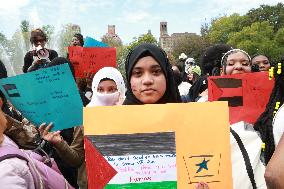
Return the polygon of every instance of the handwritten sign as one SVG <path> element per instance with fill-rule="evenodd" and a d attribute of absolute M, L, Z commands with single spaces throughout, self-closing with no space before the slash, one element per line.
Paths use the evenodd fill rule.
<path fill-rule="evenodd" d="M 74 46 L 70 47 L 69 45 L 68 49 L 70 62 L 72 63 L 75 73 L 75 77 L 83 77 L 83 73 L 82 73 L 84 68 L 80 68 L 83 66 L 81 66 L 83 61 L 83 49 L 85 48 L 78 46 Z"/>
<path fill-rule="evenodd" d="M 70 46 L 69 48 L 68 46 L 69 56 L 70 60 L 74 67 L 75 71 L 75 77 L 78 78 L 84 78 L 85 76 L 85 72 L 95 73 L 100 69 L 104 67 L 116 67 L 116 49 L 114 48 L 92 48 L 76 47 Z"/>
<path fill-rule="evenodd" d="M 108 47 L 108 46 L 107 44 L 96 40 L 92 38 L 87 36 L 85 39 L 84 43 L 84 47 Z"/>
<path fill-rule="evenodd" d="M 274 80 L 268 80 L 268 72 L 259 72 L 257 73 L 240 74 L 234 75 L 208 77 L 208 97 L 209 101 L 228 101 L 230 114 L 230 123 L 232 124 L 236 123 L 240 121 L 244 121 L 249 123 L 254 124 L 259 116 L 264 111 L 274 85 Z"/>
<path fill-rule="evenodd" d="M 229 115 L 228 104 L 225 102 L 213 102 L 209 103 L 162 104 L 142 105 L 84 108 L 84 132 L 86 141 L 90 141 L 93 145 L 88 147 L 97 149 L 108 163 L 117 172 L 111 177 L 107 177 L 108 180 L 103 180 L 106 184 L 106 188 L 110 188 L 116 184 L 123 184 L 130 188 L 138 188 L 139 184 L 159 183 L 168 184 L 166 188 L 194 188 L 195 183 L 202 181 L 209 183 L 210 189 L 221 188 L 232 188 L 229 124 Z M 105 174 L 109 173 L 102 167 L 99 172 L 91 168 L 93 163 L 99 163 L 88 156 L 89 151 L 86 147 L 86 161 L 88 174 Z M 162 137 L 157 135 L 159 133 L 174 133 L 174 140 L 162 140 Z M 176 150 L 168 149 L 170 145 L 166 142 L 175 141 Z M 155 152 L 155 144 L 161 141 L 164 141 L 164 145 L 160 145 Z M 151 140 L 141 140 L 144 138 L 138 137 L 144 133 L 144 137 L 151 136 Z M 163 188 L 161 184 L 154 187 L 147 188 Z M 112 119 L 105 119 L 108 115 L 112 115 Z M 127 144 L 119 141 L 124 139 Z M 145 142 L 146 141 L 152 141 L 152 144 Z M 175 177 L 177 180 L 177 185 L 175 185 Z"/>
<path fill-rule="evenodd" d="M 30 121 L 37 126 L 44 122 L 48 123 L 53 122 L 54 126 L 53 130 L 60 130 L 77 126 L 82 125 L 82 102 L 75 82 L 69 67 L 67 64 L 51 67 L 20 75 L 3 79 L 0 80 L 0 88 L 6 97 L 13 105 L 18 110 Z"/>
<path fill-rule="evenodd" d="M 172 132 L 164 132 L 162 133 L 141 133 L 122 135 L 97 135 L 92 137 L 88 137 L 102 154 L 108 162 L 117 172 L 114 178 L 113 177 L 107 185 L 107 187 L 118 187 L 122 188 L 133 184 L 137 187 L 145 187 L 145 183 L 148 188 L 160 188 L 158 187 L 170 188 L 177 185 L 176 157 L 175 146 L 175 134 Z M 94 178 L 91 174 L 88 178 Z M 112 142 L 112 147 L 109 146 Z"/>

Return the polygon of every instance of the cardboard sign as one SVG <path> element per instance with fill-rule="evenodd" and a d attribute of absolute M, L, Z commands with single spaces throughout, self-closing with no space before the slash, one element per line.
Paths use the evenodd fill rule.
<path fill-rule="evenodd" d="M 92 38 L 87 36 L 85 39 L 84 43 L 84 47 L 108 47 L 108 46 L 107 44 L 96 40 Z"/>
<path fill-rule="evenodd" d="M 230 151 L 230 139 L 229 130 L 228 107 L 227 102 L 216 102 L 212 103 L 200 103 L 149 105 L 142 105 L 84 108 L 84 128 L 85 140 L 89 147 L 86 146 L 86 162 L 90 188 L 118 188 L 124 187 L 131 188 L 194 188 L 194 185 L 200 181 L 204 181 L 208 183 L 211 189 L 218 188 L 232 188 L 232 181 Z M 105 160 L 103 161 L 90 159 L 95 148 Z M 105 167 L 111 167 L 113 177 L 110 177 L 109 172 Z M 99 162 L 101 167 L 92 168 Z M 93 182 L 100 183 L 99 187 Z M 105 119 L 111 116 L 111 119 Z"/>
<path fill-rule="evenodd" d="M 0 81 L 0 89 L 8 100 L 12 103 L 15 108 L 21 112 L 23 116 L 33 123 L 34 125 L 38 126 L 42 123 L 48 123 L 53 122 L 53 130 L 60 130 L 77 126 L 82 125 L 82 102 L 75 82 L 69 67 L 67 63 L 62 65 L 55 66 L 16 76 L 2 79 Z"/>
<path fill-rule="evenodd" d="M 85 73 L 94 73 L 94 74 L 100 69 L 104 67 L 116 67 L 116 49 L 114 48 L 88 48 L 72 46 L 69 46 L 68 48 L 70 60 L 74 67 L 75 71 L 75 77 L 78 78 L 83 78 L 85 77 Z"/>
<path fill-rule="evenodd" d="M 208 97 L 209 101 L 228 101 L 230 113 L 230 123 L 232 124 L 236 123 L 240 121 L 244 121 L 249 123 L 254 124 L 258 118 L 265 109 L 274 85 L 274 80 L 268 80 L 268 72 L 260 72 L 256 73 L 241 74 L 222 76 L 208 77 Z"/>

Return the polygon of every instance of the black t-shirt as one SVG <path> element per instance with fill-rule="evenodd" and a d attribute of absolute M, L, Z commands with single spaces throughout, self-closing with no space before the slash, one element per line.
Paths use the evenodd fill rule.
<path fill-rule="evenodd" d="M 28 52 L 27 52 L 24 58 L 23 72 L 25 73 L 29 70 L 28 69 L 32 64 L 34 60 L 33 61 L 33 57 L 35 53 L 35 51 L 30 51 Z M 51 49 L 47 49 L 49 53 L 49 59 L 51 62 L 54 58 L 58 57 L 58 53 L 56 51 Z"/>

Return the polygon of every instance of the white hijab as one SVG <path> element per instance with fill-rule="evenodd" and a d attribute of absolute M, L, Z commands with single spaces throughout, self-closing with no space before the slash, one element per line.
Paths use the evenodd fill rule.
<path fill-rule="evenodd" d="M 121 74 L 116 68 L 110 67 L 105 67 L 101 69 L 95 74 L 95 75 L 93 79 L 92 86 L 93 95 L 91 100 L 87 107 L 100 106 L 107 106 L 116 105 L 116 103 L 120 101 L 121 101 L 122 103 L 125 98 L 125 86 L 123 78 Z M 114 93 L 108 94 L 104 94 L 97 92 L 97 89 L 99 84 L 101 80 L 106 78 L 112 80 L 116 83 L 118 91 Z"/>

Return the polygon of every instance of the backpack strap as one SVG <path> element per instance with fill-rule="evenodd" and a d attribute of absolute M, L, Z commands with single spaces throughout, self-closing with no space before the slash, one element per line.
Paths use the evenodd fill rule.
<path fill-rule="evenodd" d="M 31 158 L 25 153 L 20 149 L 15 147 L 9 146 L 1 146 L 0 149 L 0 162 L 7 159 L 14 158 L 18 158 L 26 161 L 34 181 L 35 188 L 42 189 L 44 188 L 43 182 L 42 178 L 35 165 Z"/>
<path fill-rule="evenodd" d="M 237 142 L 238 145 L 242 153 L 248 175 L 252 184 L 253 189 L 257 189 L 256 184 L 254 177 L 254 175 L 251 163 L 247 152 L 242 141 L 237 133 L 231 128 L 230 127 L 230 131 L 231 133 L 234 137 Z"/>

